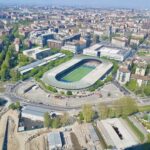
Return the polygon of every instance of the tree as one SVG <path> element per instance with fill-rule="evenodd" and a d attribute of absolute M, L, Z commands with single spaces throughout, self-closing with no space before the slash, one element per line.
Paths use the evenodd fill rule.
<path fill-rule="evenodd" d="M 15 110 L 18 109 L 19 111 L 20 107 L 21 109 L 20 102 L 15 102 L 17 103 L 13 103 L 9 105 L 9 109 Z"/>
<path fill-rule="evenodd" d="M 17 70 L 11 69 L 10 72 L 10 77 L 11 77 L 13 81 L 15 81 L 19 80 L 20 76 L 19 72 Z"/>
<path fill-rule="evenodd" d="M 91 105 L 89 104 L 85 104 L 83 107 L 83 112 L 82 110 L 83 114 L 83 115 L 85 122 L 91 122 L 94 116 L 94 112 Z"/>
<path fill-rule="evenodd" d="M 134 74 L 136 70 L 137 65 L 134 63 L 132 63 L 131 68 L 131 73 Z"/>
<path fill-rule="evenodd" d="M 105 83 L 110 82 L 114 79 L 113 78 L 112 75 L 111 75 L 107 76 L 107 78 L 105 79 Z"/>
<path fill-rule="evenodd" d="M 13 103 L 9 105 L 9 109 L 15 110 L 16 108 L 15 104 Z"/>
<path fill-rule="evenodd" d="M 64 91 L 60 91 L 61 96 L 62 95 L 65 95 L 65 92 Z"/>
<path fill-rule="evenodd" d="M 145 74 L 148 75 L 150 72 L 150 64 L 148 64 L 146 70 Z"/>
<path fill-rule="evenodd" d="M 96 83 L 89 88 L 89 92 L 90 90 L 91 92 L 96 90 L 98 88 L 104 85 L 104 84 L 105 83 L 100 80 L 99 79 Z"/>
<path fill-rule="evenodd" d="M 64 125 L 62 126 L 68 125 L 69 121 L 69 115 L 66 111 L 61 118 L 61 120 L 60 120 L 62 125 Z"/>
<path fill-rule="evenodd" d="M 126 84 L 126 85 L 129 90 L 134 91 L 138 88 L 137 81 L 132 79 L 133 80 L 129 80 L 131 81 Z"/>
<path fill-rule="evenodd" d="M 144 92 L 146 96 L 150 96 L 150 85 L 146 85 L 148 86 L 144 87 Z"/>
<path fill-rule="evenodd" d="M 130 97 L 124 97 L 120 99 L 114 103 L 114 106 L 116 109 L 120 114 L 120 115 L 125 117 L 134 113 L 138 111 L 138 107 L 135 101 L 136 100 L 134 100 Z"/>
<path fill-rule="evenodd" d="M 16 109 L 20 109 L 21 105 L 20 107 L 20 102 L 16 102 L 15 107 L 16 105 Z"/>
<path fill-rule="evenodd" d="M 116 74 L 119 67 L 118 62 L 114 61 L 112 61 L 113 65 L 112 75 L 115 75 Z"/>
<path fill-rule="evenodd" d="M 6 79 L 7 69 L 6 67 L 2 67 L 1 70 L 0 74 L 2 82 L 3 81 L 7 80 Z"/>
<path fill-rule="evenodd" d="M 104 103 L 100 103 L 99 106 L 98 111 L 99 109 L 99 115 L 100 119 L 106 119 L 109 115 L 109 107 Z"/>
<path fill-rule="evenodd" d="M 57 117 L 53 119 L 52 123 L 52 127 L 55 128 L 59 128 L 61 125 L 60 119 L 61 118 Z"/>
<path fill-rule="evenodd" d="M 150 143 L 150 133 L 148 133 L 147 136 L 147 142 Z"/>
<path fill-rule="evenodd" d="M 47 112 L 45 113 L 44 114 L 44 125 L 47 129 L 48 128 L 51 126 L 51 118 L 49 113 Z"/>
<path fill-rule="evenodd" d="M 72 95 L 72 91 L 67 91 L 67 95 L 70 96 Z"/>
<path fill-rule="evenodd" d="M 82 121 L 84 120 L 84 117 L 82 112 L 80 112 L 79 115 L 79 120 Z"/>
<path fill-rule="evenodd" d="M 123 106 L 117 106 L 119 107 L 115 107 L 114 110 L 115 114 L 114 112 L 115 117 L 119 117 L 123 115 Z"/>
<path fill-rule="evenodd" d="M 1 66 L 3 62 L 3 58 L 4 56 L 2 52 L 0 54 L 0 66 Z"/>

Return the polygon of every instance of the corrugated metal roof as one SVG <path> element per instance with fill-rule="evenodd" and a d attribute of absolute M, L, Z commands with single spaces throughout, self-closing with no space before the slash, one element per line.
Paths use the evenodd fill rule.
<path fill-rule="evenodd" d="M 48 140 L 49 146 L 54 147 L 62 146 L 61 135 L 60 137 L 60 132 L 50 132 L 48 135 Z"/>
<path fill-rule="evenodd" d="M 89 129 L 90 136 L 93 142 L 99 141 L 99 137 L 98 137 L 94 128 L 91 123 L 90 125 L 89 123 L 88 127 L 88 131 Z"/>
<path fill-rule="evenodd" d="M 31 115 L 40 116 L 44 116 L 44 113 L 47 112 L 51 113 L 51 110 L 49 109 L 38 107 L 31 106 L 27 106 L 22 109 L 22 113 L 31 114 Z"/>

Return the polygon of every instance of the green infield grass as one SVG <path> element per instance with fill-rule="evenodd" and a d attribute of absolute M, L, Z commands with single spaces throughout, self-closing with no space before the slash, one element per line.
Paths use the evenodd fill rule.
<path fill-rule="evenodd" d="M 86 66 L 87 65 L 83 65 L 79 67 L 70 72 L 61 79 L 62 80 L 68 82 L 72 82 L 79 81 L 80 80 L 90 72 L 95 69 L 94 67 Z"/>

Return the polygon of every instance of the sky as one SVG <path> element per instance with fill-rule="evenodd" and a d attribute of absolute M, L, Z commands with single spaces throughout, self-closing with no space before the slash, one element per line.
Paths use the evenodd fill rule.
<path fill-rule="evenodd" d="M 25 4 L 30 5 L 28 4 L 35 5 L 56 5 L 73 6 L 80 6 L 91 7 L 108 8 L 129 8 L 146 9 L 150 9 L 150 0 L 0 0 L 0 4 Z"/>

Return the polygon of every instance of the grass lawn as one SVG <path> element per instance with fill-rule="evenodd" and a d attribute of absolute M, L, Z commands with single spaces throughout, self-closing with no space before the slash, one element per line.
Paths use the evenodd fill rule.
<path fill-rule="evenodd" d="M 94 67 L 90 67 L 83 65 L 75 69 L 71 72 L 67 74 L 67 75 L 62 78 L 63 81 L 74 82 L 75 81 L 79 81 L 80 80 L 90 72 L 95 69 Z"/>

